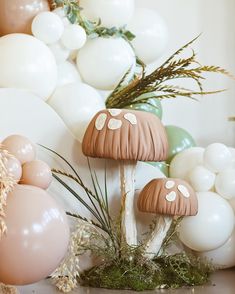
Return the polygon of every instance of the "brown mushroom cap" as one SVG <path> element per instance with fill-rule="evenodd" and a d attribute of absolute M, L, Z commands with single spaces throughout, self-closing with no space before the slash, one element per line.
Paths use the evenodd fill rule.
<path fill-rule="evenodd" d="M 157 161 L 166 160 L 168 152 L 168 143 L 165 129 L 160 120 L 157 116 L 151 113 L 139 111 L 114 109 L 106 109 L 96 114 L 90 123 L 83 138 L 82 148 L 84 155 L 91 157 L 104 158 L 108 158 L 117 160 L 152 161 Z"/>
<path fill-rule="evenodd" d="M 162 178 L 164 179 L 155 179 L 149 182 L 144 188 L 141 192 L 138 199 L 138 209 L 143 212 L 159 214 L 171 215 L 176 216 L 192 216 L 197 214 L 198 210 L 198 203 L 196 194 L 191 186 L 186 182 L 180 179 Z"/>

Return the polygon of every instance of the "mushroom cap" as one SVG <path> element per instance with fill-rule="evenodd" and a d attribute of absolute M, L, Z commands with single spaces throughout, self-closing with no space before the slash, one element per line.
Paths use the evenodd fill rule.
<path fill-rule="evenodd" d="M 138 201 L 138 209 L 143 212 L 168 215 L 179 216 L 192 216 L 197 214 L 198 210 L 198 202 L 196 194 L 192 187 L 186 182 L 180 179 L 166 178 L 161 179 L 155 179 L 151 181 L 144 187 L 139 196 Z"/>
<path fill-rule="evenodd" d="M 159 118 L 151 113 L 139 111 L 123 109 L 106 109 L 97 113 L 90 123 L 85 133 L 82 144 L 82 150 L 85 156 L 100 158 L 106 158 L 118 160 L 149 161 L 159 161 L 166 160 L 168 153 L 168 143 L 166 131 Z"/>

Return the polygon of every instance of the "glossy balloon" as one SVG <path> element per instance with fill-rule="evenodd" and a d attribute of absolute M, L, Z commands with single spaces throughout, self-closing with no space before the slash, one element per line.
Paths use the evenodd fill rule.
<path fill-rule="evenodd" d="M 4 164 L 9 174 L 13 176 L 14 180 L 18 183 L 22 175 L 22 167 L 20 162 L 16 157 L 12 156 L 5 156 L 4 160 Z"/>
<path fill-rule="evenodd" d="M 55 88 L 57 79 L 57 69 L 55 59 L 49 48 L 45 44 L 34 37 L 24 34 L 12 34 L 0 38 L 0 87 L 11 88 L 17 88 L 29 90 L 45 100 L 51 95 Z"/>
<path fill-rule="evenodd" d="M 19 135 L 11 135 L 3 140 L 1 144 L 2 144 L 4 148 L 10 152 L 13 155 L 23 164 L 30 161 L 34 160 L 36 156 L 36 150 L 34 144 L 27 138 L 23 136 Z"/>
<path fill-rule="evenodd" d="M 64 86 L 64 85 L 76 82 L 81 82 L 81 77 L 80 77 L 76 67 L 73 63 L 66 61 L 64 62 L 59 64 L 58 67 L 58 74 L 57 87 Z"/>
<path fill-rule="evenodd" d="M 22 175 L 20 183 L 23 184 L 35 186 L 43 189 L 47 189 L 51 183 L 52 181 L 52 174 L 51 169 L 45 162 L 38 160 L 34 160 L 24 164 L 22 168 Z"/>
<path fill-rule="evenodd" d="M 217 175 L 215 183 L 215 187 L 218 194 L 219 194 L 223 197 L 228 200 L 232 198 L 235 198 L 235 169 L 230 169 L 221 172 Z"/>
<path fill-rule="evenodd" d="M 83 83 L 72 83 L 58 88 L 48 102 L 54 110 L 58 113 L 75 137 L 82 143 L 83 136 L 90 121 L 97 112 L 105 108 L 104 101 L 97 91 L 93 88 Z"/>
<path fill-rule="evenodd" d="M 81 50 L 79 50 L 77 58 L 77 65 L 82 78 L 85 82 L 94 87 L 101 90 L 112 90 L 119 83 L 123 76 L 131 67 L 135 65 L 135 55 L 133 50 L 129 44 L 122 38 L 105 38 L 102 37 L 90 40 L 89 40 Z"/>
<path fill-rule="evenodd" d="M 162 55 L 165 49 L 168 42 L 168 31 L 166 23 L 164 19 L 155 11 L 151 9 L 143 8 L 136 9 L 133 17 L 130 23 L 129 22 L 128 28 L 136 37 L 133 39 L 132 44 L 138 57 L 144 62 L 148 64 L 153 62 Z"/>
<path fill-rule="evenodd" d="M 93 21 L 97 21 L 101 20 L 102 25 L 107 27 L 111 27 L 115 26 L 118 27 L 126 25 L 130 20 L 133 15 L 134 11 L 135 1 L 133 0 L 80 0 L 79 3 L 82 8 L 83 8 L 82 13 L 84 15 L 89 19 Z"/>
<path fill-rule="evenodd" d="M 0 0 L 0 36 L 9 34 L 14 33 L 22 33 L 31 34 L 31 26 L 33 18 L 39 13 L 43 11 L 50 11 L 48 0 L 33 0 L 35 1 L 29 0 Z"/>
<path fill-rule="evenodd" d="M 65 29 L 61 39 L 62 44 L 68 49 L 70 50 L 74 50 L 82 48 L 85 44 L 87 39 L 86 30 L 85 32 L 84 28 L 79 25 L 73 24 L 69 24 Z"/>
<path fill-rule="evenodd" d="M 144 111 L 152 113 L 159 117 L 161 120 L 162 118 L 162 106 L 160 100 L 156 98 L 149 98 L 147 101 L 147 103 L 139 103 L 133 104 L 129 106 L 128 106 L 124 108 L 130 109 Z M 139 98 L 144 98 L 148 95 L 143 95 Z"/>
<path fill-rule="evenodd" d="M 166 177 L 169 177 L 169 165 L 165 162 L 150 162 L 148 163 L 155 167 L 159 169 Z"/>
<path fill-rule="evenodd" d="M 203 166 L 201 165 L 199 165 L 191 170 L 189 174 L 189 180 L 191 185 L 197 193 L 198 192 L 205 192 L 210 190 L 214 187 L 216 175 L 212 172 Z"/>
<path fill-rule="evenodd" d="M 34 19 L 32 23 L 32 32 L 34 36 L 43 42 L 47 44 L 52 44 L 60 40 L 64 31 L 64 25 L 60 17 L 54 13 L 50 12 L 42 12 L 37 15 Z"/>
<path fill-rule="evenodd" d="M 204 149 L 200 147 L 194 147 L 187 149 L 177 154 L 173 159 L 170 164 L 169 172 L 171 177 L 184 179 L 188 181 L 189 172 L 198 165 L 204 164 L 203 163 L 203 159 Z"/>
<path fill-rule="evenodd" d="M 207 168 L 214 172 L 219 172 L 229 168 L 232 164 L 232 157 L 231 153 L 228 148 L 228 147 L 223 144 L 219 143 L 214 143 L 210 145 L 205 149 L 204 158 L 204 163 Z"/>
<path fill-rule="evenodd" d="M 218 194 L 211 192 L 203 192 L 197 193 L 198 199 L 198 215 L 190 217 L 185 217 L 182 221 L 179 228 L 179 236 L 181 241 L 189 248 L 199 252 L 213 250 L 223 245 L 230 237 L 233 231 L 234 225 L 234 213 L 232 208 L 230 204 L 220 196 Z"/>
<path fill-rule="evenodd" d="M 235 229 L 232 234 L 226 243 L 220 247 L 216 249 L 209 251 L 203 252 L 199 254 L 199 257 L 204 258 L 205 258 L 211 262 L 217 269 L 218 267 L 223 269 L 228 268 L 235 266 Z"/>
<path fill-rule="evenodd" d="M 0 281 L 7 284 L 16 285 L 22 285 L 34 283 L 45 278 L 53 272 L 59 264 L 65 255 L 67 250 L 69 239 L 69 227 L 65 213 L 58 205 L 52 197 L 45 191 L 36 187 L 21 185 L 17 185 L 9 195 L 7 200 L 6 213 L 6 222 L 8 229 L 7 235 L 0 240 Z"/>
<path fill-rule="evenodd" d="M 168 140 L 169 146 L 168 157 L 167 161 L 168 163 L 171 162 L 171 161 L 175 155 L 179 153 L 188 148 L 196 146 L 196 144 L 194 140 L 190 134 L 185 130 L 179 127 L 170 125 L 165 127 L 166 129 Z"/>

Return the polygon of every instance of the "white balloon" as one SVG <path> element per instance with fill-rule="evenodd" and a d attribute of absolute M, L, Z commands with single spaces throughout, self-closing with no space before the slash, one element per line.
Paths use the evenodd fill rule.
<path fill-rule="evenodd" d="M 235 168 L 235 148 L 230 147 L 228 148 L 231 154 L 232 158 L 231 168 Z"/>
<path fill-rule="evenodd" d="M 53 13 L 57 15 L 61 18 L 62 18 L 66 17 L 65 12 L 65 11 L 62 7 L 58 7 L 52 11 Z"/>
<path fill-rule="evenodd" d="M 192 186 L 196 192 L 204 192 L 208 191 L 212 189 L 215 183 L 215 179 L 216 175 L 209 170 L 207 169 L 203 166 L 199 165 L 192 169 L 189 174 L 189 180 Z"/>
<path fill-rule="evenodd" d="M 76 66 L 70 62 L 66 61 L 65 62 L 58 65 L 58 74 L 57 87 L 60 87 L 65 85 L 68 84 L 76 82 L 81 82 L 81 79 L 77 70 Z"/>
<path fill-rule="evenodd" d="M 171 162 L 169 172 L 170 172 L 170 176 L 174 178 L 179 178 L 183 179 L 188 180 L 188 176 L 190 171 L 195 167 L 202 164 L 203 162 L 203 157 L 204 149 L 199 147 L 193 147 L 188 149 L 187 149 L 176 155 Z"/>
<path fill-rule="evenodd" d="M 96 88 L 103 90 L 113 90 L 120 81 L 123 76 L 135 63 L 135 55 L 130 45 L 122 38 L 98 38 L 91 40 L 89 40 L 81 50 L 79 50 L 77 58 L 77 65 L 80 73 L 84 81 L 90 85 Z"/>
<path fill-rule="evenodd" d="M 50 45 L 49 47 L 55 58 L 57 63 L 58 63 L 58 64 L 63 62 L 67 60 L 68 59 L 70 54 L 70 50 L 69 50 L 62 45 L 61 42 L 57 42 L 57 43 Z"/>
<path fill-rule="evenodd" d="M 228 200 L 232 198 L 235 198 L 235 169 L 229 169 L 231 170 L 226 170 L 221 172 L 217 175 L 215 183 L 216 191 L 219 194 L 223 197 Z"/>
<path fill-rule="evenodd" d="M 41 12 L 35 17 L 32 23 L 32 32 L 35 37 L 47 44 L 52 44 L 58 41 L 61 37 L 63 33 L 64 29 L 64 25 L 60 17 L 54 13 L 50 12 Z"/>
<path fill-rule="evenodd" d="M 81 13 L 89 19 L 93 21 L 97 21 L 100 19 L 103 26 L 110 27 L 116 26 L 118 27 L 126 25 L 132 17 L 134 12 L 135 0 L 80 0 L 79 3 L 83 9 Z"/>
<path fill-rule="evenodd" d="M 232 162 L 232 157 L 231 153 L 228 148 L 224 144 L 218 143 L 213 143 L 206 148 L 204 154 L 204 163 L 207 168 L 214 172 L 219 172 L 229 168 L 231 166 Z"/>
<path fill-rule="evenodd" d="M 83 47 L 85 45 L 87 38 L 86 32 L 85 32 L 84 28 L 79 25 L 73 24 L 69 25 L 65 28 L 65 29 L 61 39 L 62 44 L 67 48 L 71 50 L 79 49 Z"/>
<path fill-rule="evenodd" d="M 97 112 L 105 108 L 105 105 L 103 100 L 97 91 L 91 87 L 83 83 L 71 83 L 73 84 L 68 84 L 57 89 L 53 95 L 48 102 L 61 117 L 70 130 L 77 139 L 82 142 L 83 137 L 87 127 L 90 121 Z"/>
<path fill-rule="evenodd" d="M 233 209 L 235 215 L 235 198 L 233 198 L 229 200 L 229 203 Z"/>
<path fill-rule="evenodd" d="M 26 89 L 31 91 L 46 100 L 51 95 L 55 88 L 57 79 L 57 68 L 55 59 L 52 53 L 44 43 L 32 36 L 24 34 L 10 34 L 0 38 L 0 87 Z"/>
<path fill-rule="evenodd" d="M 135 12 L 133 18 L 129 24 L 128 29 L 136 36 L 132 42 L 133 47 L 134 46 L 137 56 L 144 62 L 148 64 L 153 62 L 162 55 L 167 45 L 168 41 L 168 31 L 165 20 L 155 11 L 151 9 L 143 8 L 138 8 Z"/>
<path fill-rule="evenodd" d="M 232 234 L 228 240 L 225 244 L 218 248 L 213 250 L 200 253 L 198 255 L 202 258 L 206 258 L 215 266 L 223 269 L 228 268 L 235 266 L 235 229 Z"/>
<path fill-rule="evenodd" d="M 52 11 L 53 13 L 59 16 L 62 21 L 64 25 L 64 27 L 65 27 L 70 24 L 72 23 L 68 20 L 68 19 L 63 8 L 61 7 L 59 7 Z"/>
<path fill-rule="evenodd" d="M 179 236 L 181 241 L 189 248 L 199 252 L 213 250 L 221 246 L 228 240 L 232 233 L 234 226 L 234 213 L 230 204 L 225 200 L 217 194 L 212 192 L 201 192 L 197 193 L 198 199 L 198 213 L 196 216 L 186 217 L 183 220 L 180 225 L 179 232 Z"/>

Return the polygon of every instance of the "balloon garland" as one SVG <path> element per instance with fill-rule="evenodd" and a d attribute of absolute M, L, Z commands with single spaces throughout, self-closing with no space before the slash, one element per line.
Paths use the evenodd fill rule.
<path fill-rule="evenodd" d="M 23 13 L 14 24 L 12 34 L 6 35 L 10 28 L 6 20 L 3 25 L 0 20 L 0 45 L 0 87 L 23 88 L 33 92 L 48 103 L 61 117 L 76 139 L 83 143 L 83 153 L 95 157 L 102 157 L 98 152 L 104 136 L 111 132 L 118 134 L 127 129 L 130 136 L 132 127 L 139 125 L 141 116 L 154 117 L 157 121 L 162 118 L 161 99 L 181 97 L 193 98 L 197 96 L 215 93 L 203 91 L 201 82 L 204 73 L 211 72 L 229 75 L 227 71 L 219 67 L 199 65 L 194 52 L 187 58 L 182 58 L 180 54 L 192 45 L 195 39 L 185 45 L 151 73 L 147 73 L 146 66 L 159 58 L 167 45 L 168 33 L 164 20 L 154 11 L 142 8 L 134 10 L 134 0 L 122 1 L 87 0 L 54 0 L 50 12 L 47 1 L 35 1 L 29 14 L 26 0 Z M 195 145 L 194 139 L 183 129 L 173 126 L 166 126 L 166 134 L 156 125 L 151 151 L 159 152 L 159 144 L 166 140 L 155 139 L 161 134 L 161 138 L 168 136 L 169 148 L 167 157 L 167 143 L 163 144 L 162 163 L 151 163 L 160 168 L 168 175 L 168 163 L 172 177 L 161 181 L 161 187 L 150 182 L 141 192 L 144 204 L 139 206 L 139 211 L 167 214 L 150 227 L 150 237 L 140 243 L 134 235 L 135 243 L 127 242 L 128 228 L 136 230 L 133 195 L 129 197 L 130 191 L 134 190 L 134 169 L 128 170 L 123 161 L 127 160 L 125 153 L 130 147 L 139 148 L 128 143 L 120 156 L 106 155 L 102 156 L 121 160 L 122 172 L 122 211 L 125 216 L 119 231 L 109 214 L 107 190 L 102 194 L 96 176 L 91 175 L 95 193 L 85 186 L 74 169 L 75 176 L 56 170 L 52 171 L 54 178 L 71 192 L 93 214 L 97 222 L 69 213 L 74 218 L 78 219 L 78 225 L 71 237 L 68 256 L 53 275 L 59 289 L 66 292 L 76 287 L 78 275 L 85 285 L 100 287 L 141 290 L 177 286 L 202 284 L 207 281 L 211 268 L 209 264 L 203 264 L 183 253 L 161 255 L 168 247 L 172 237 L 178 233 L 183 244 L 205 256 L 211 256 L 232 246 L 234 223 L 234 213 L 228 200 L 234 197 L 234 169 L 225 170 L 231 159 L 231 152 L 221 144 L 210 145 L 205 151 Z M 1 143 L 13 156 L 1 150 L 0 155 L 8 159 L 0 163 L 2 170 L 0 204 L 0 233 L 5 234 L 7 229 L 5 221 L 9 223 L 8 234 L 0 243 L 0 281 L 13 284 L 25 284 L 35 282 L 49 275 L 62 259 L 68 247 L 68 227 L 64 213 L 53 201 L 46 191 L 52 180 L 51 169 L 43 162 L 35 159 L 35 148 L 27 138 L 12 135 Z M 43 232 L 44 245 L 49 246 L 55 233 L 59 245 L 52 252 L 50 261 L 46 265 L 38 259 L 46 254 L 43 250 L 33 257 L 24 250 L 19 242 L 21 228 L 43 214 L 46 209 L 57 210 L 61 223 L 55 219 L 50 229 Z M 95 267 L 80 275 L 77 256 L 88 250 L 104 260 L 100 267 Z M 79 184 L 85 191 L 94 207 L 90 206 L 58 176 L 69 177 Z M 178 78 L 193 79 L 199 87 L 198 91 L 182 88 L 167 82 Z M 165 212 L 153 205 L 155 192 L 166 204 Z M 25 219 L 24 210 L 27 203 L 37 204 L 34 212 Z M 86 153 L 93 137 L 89 137 L 90 130 L 96 138 L 94 152 L 90 154 Z M 16 229 L 15 215 L 18 215 L 18 240 L 12 239 L 11 230 Z M 19 9 L 15 2 L 3 1 L 1 5 L 9 5 L 8 9 Z M 120 281 L 113 283 L 112 275 L 120 274 Z M 188 183 L 175 178 L 188 180 L 197 193 L 197 198 Z M 110 91 L 105 99 L 97 90 Z M 122 135 L 114 136 L 123 148 Z M 31 267 L 38 263 L 38 271 L 31 272 Z M 178 217 L 176 221 L 169 220 L 168 214 Z M 22 264 L 21 273 L 17 270 L 16 262 Z M 27 145 L 28 154 L 24 154 L 21 147 Z M 9 265 L 9 257 L 14 256 L 15 263 Z M 221 235 L 216 235 L 216 228 L 221 228 Z M 130 276 L 123 280 L 123 275 L 130 271 Z M 144 133 L 152 138 L 153 130 Z M 32 244 L 39 241 L 32 235 Z M 151 281 L 146 280 L 146 272 L 150 275 Z M 137 110 L 146 111 L 142 116 Z M 194 215 L 186 217 L 180 222 L 183 215 Z M 110 275 L 110 280 L 105 276 L 108 271 Z M 4 209 L 7 202 L 6 219 Z M 210 213 L 206 208 L 211 205 Z M 213 225 L 209 219 L 215 219 Z M 174 280 L 167 280 L 168 275 Z M 150 143 L 150 139 L 142 143 Z M 135 276 L 131 271 L 134 267 Z M 152 257 L 155 263 L 153 268 Z"/>

